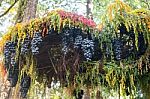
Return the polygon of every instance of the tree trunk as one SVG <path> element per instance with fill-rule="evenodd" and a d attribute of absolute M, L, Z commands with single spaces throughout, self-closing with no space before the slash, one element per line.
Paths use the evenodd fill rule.
<path fill-rule="evenodd" d="M 19 4 L 17 13 L 16 17 L 16 21 L 15 24 L 18 23 L 22 22 L 26 22 L 30 20 L 31 19 L 36 17 L 36 13 L 38 0 L 19 0 Z M 2 83 L 0 89 L 0 99 L 19 99 L 19 87 L 16 87 L 12 88 L 8 86 L 10 86 L 9 81 L 6 80 L 6 82 Z M 16 92 L 17 90 L 17 94 Z M 17 96 L 14 96 L 15 95 Z"/>
<path fill-rule="evenodd" d="M 16 19 L 16 23 L 25 22 L 30 21 L 28 20 L 32 19 L 36 17 L 36 13 L 38 0 L 20 0 L 18 9 Z"/>
<path fill-rule="evenodd" d="M 24 13 L 23 22 L 30 21 L 28 20 L 32 19 L 36 17 L 36 12 L 38 0 L 29 0 L 27 1 L 26 10 L 25 8 Z"/>
<path fill-rule="evenodd" d="M 17 12 L 15 25 L 17 23 L 21 23 L 23 21 L 24 13 L 24 12 L 26 8 L 27 2 L 29 0 L 20 0 L 19 3 L 19 4 Z"/>
<path fill-rule="evenodd" d="M 93 6 L 93 2 L 92 1 L 94 0 L 87 0 L 86 4 L 87 2 L 86 7 L 86 13 L 88 18 L 93 19 L 92 12 Z"/>

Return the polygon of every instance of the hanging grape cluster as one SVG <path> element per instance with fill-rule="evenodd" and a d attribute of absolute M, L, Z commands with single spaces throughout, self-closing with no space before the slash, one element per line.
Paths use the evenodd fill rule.
<path fill-rule="evenodd" d="M 125 24 L 121 23 L 121 27 L 120 25 L 119 27 L 118 31 L 119 30 L 121 35 L 125 34 L 126 35 L 133 39 L 135 38 L 135 35 L 133 27 L 132 27 L 128 32 L 126 27 Z"/>
<path fill-rule="evenodd" d="M 10 86 L 14 87 L 16 84 L 18 80 L 18 71 L 19 71 L 16 59 L 15 60 L 16 56 L 16 42 L 8 42 L 5 44 L 4 51 L 5 65 L 5 67 L 8 72 L 8 77 L 7 78 L 9 82 L 10 80 Z"/>
<path fill-rule="evenodd" d="M 5 63 L 5 68 L 8 69 L 9 67 L 11 55 L 11 49 L 10 51 L 11 42 L 6 42 L 5 46 L 4 47 L 4 51 Z"/>
<path fill-rule="evenodd" d="M 81 48 L 82 41 L 83 39 L 81 35 L 77 35 L 76 39 L 75 37 L 74 48 L 80 49 L 78 48 Z"/>
<path fill-rule="evenodd" d="M 121 60 L 122 58 L 122 52 L 123 44 L 122 40 L 118 39 L 114 39 L 113 42 L 113 46 L 112 44 L 114 52 L 114 56 L 115 60 Z"/>
<path fill-rule="evenodd" d="M 102 51 L 99 45 L 99 39 L 98 38 L 94 38 L 93 42 L 94 40 L 94 53 L 92 59 L 94 61 L 99 61 L 102 57 Z"/>
<path fill-rule="evenodd" d="M 84 53 L 84 56 L 87 61 L 91 61 L 92 57 L 92 56 L 94 53 L 94 43 L 92 39 L 91 40 L 87 38 L 86 38 L 84 39 L 83 39 L 82 43 L 81 48 Z"/>
<path fill-rule="evenodd" d="M 10 67 L 15 65 L 16 63 L 15 59 L 16 51 L 15 46 L 16 48 L 16 43 L 14 42 L 8 42 L 5 44 L 4 51 L 5 65 L 6 69 L 8 70 Z"/>
<path fill-rule="evenodd" d="M 126 35 L 130 38 L 125 40 L 130 42 L 131 43 L 127 45 L 128 49 L 127 48 L 125 54 L 124 52 L 122 58 L 124 58 L 124 59 L 130 56 L 132 55 L 130 54 L 134 54 L 135 58 L 136 59 L 137 59 L 142 55 L 144 54 L 148 46 L 147 43 L 147 39 L 144 39 L 144 33 L 137 31 L 138 33 L 138 47 L 137 45 L 138 49 L 136 48 L 135 43 L 136 42 L 135 39 L 135 35 L 133 27 L 128 31 L 127 30 L 126 26 L 122 23 L 120 27 L 119 26 L 120 34 L 121 34 L 123 35 L 121 36 Z M 125 46 L 124 44 L 123 46 Z M 124 47 L 123 49 L 125 49 Z"/>
<path fill-rule="evenodd" d="M 146 50 L 148 45 L 146 43 L 144 39 L 144 37 L 143 33 L 140 33 L 139 31 L 138 36 L 138 55 L 139 57 L 144 54 Z"/>
<path fill-rule="evenodd" d="M 73 44 L 73 47 L 78 50 L 82 51 L 84 56 L 85 60 L 89 61 L 91 60 L 94 53 L 94 48 L 95 44 L 94 46 L 94 41 L 91 36 L 91 35 L 85 33 L 85 35 L 82 31 L 82 29 L 74 27 L 68 28 L 70 27 L 67 27 L 62 30 L 63 36 L 62 38 L 63 44 L 62 52 L 63 50 L 64 54 L 68 54 L 67 53 L 69 49 L 69 45 Z"/>
<path fill-rule="evenodd" d="M 8 69 L 10 65 L 14 65 L 15 63 L 15 55 L 16 49 L 15 51 L 16 43 L 14 42 L 6 42 L 4 49 L 5 65 L 6 69 Z"/>
<path fill-rule="evenodd" d="M 79 28 L 75 28 L 73 29 L 74 39 L 75 37 L 74 42 L 74 48 L 79 49 L 81 49 L 81 46 L 83 38 L 83 34 L 81 29 Z"/>
<path fill-rule="evenodd" d="M 25 38 L 24 39 L 22 43 L 21 50 L 21 54 L 25 55 L 26 54 L 29 52 L 30 48 L 30 35 L 27 33 Z"/>
<path fill-rule="evenodd" d="M 42 36 L 40 32 L 36 32 L 35 34 L 34 32 L 33 38 L 31 42 L 31 50 L 33 55 L 35 55 L 39 54 L 39 49 L 41 44 L 43 40 L 42 41 Z"/>
<path fill-rule="evenodd" d="M 68 27 L 65 27 L 62 31 L 63 34 L 62 41 L 63 46 L 62 51 L 65 53 L 63 54 L 67 54 L 67 53 L 69 49 L 68 50 L 69 46 L 69 43 L 70 45 L 72 41 L 73 43 L 73 34 L 72 30 Z"/>
<path fill-rule="evenodd" d="M 27 92 L 28 92 L 30 86 L 31 80 L 30 76 L 29 76 L 25 73 L 22 78 L 21 80 L 20 89 L 21 97 L 24 98 L 27 96 Z"/>
<path fill-rule="evenodd" d="M 10 67 L 8 71 L 8 75 L 7 79 L 10 83 L 11 88 L 12 87 L 15 87 L 17 83 L 18 79 L 19 69 L 17 64 L 16 63 L 14 67 Z"/>

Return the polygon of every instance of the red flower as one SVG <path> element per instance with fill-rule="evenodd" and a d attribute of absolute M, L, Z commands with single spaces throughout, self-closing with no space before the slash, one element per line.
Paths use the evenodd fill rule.
<path fill-rule="evenodd" d="M 74 14 L 76 13 L 67 12 L 60 10 L 62 11 L 58 11 L 58 12 L 60 15 L 62 19 L 68 18 L 75 22 L 78 21 L 85 25 L 89 27 L 96 27 L 96 24 L 93 20 L 86 18 L 82 15 Z"/>

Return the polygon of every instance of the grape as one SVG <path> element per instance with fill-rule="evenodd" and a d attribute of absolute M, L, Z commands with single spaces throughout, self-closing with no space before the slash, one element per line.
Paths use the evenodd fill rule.
<path fill-rule="evenodd" d="M 84 56 L 87 61 L 90 61 L 92 57 L 92 56 L 94 53 L 94 44 L 93 40 L 88 40 L 90 39 L 86 38 L 84 39 L 83 40 L 81 46 L 82 51 L 84 52 Z"/>
<path fill-rule="evenodd" d="M 114 39 L 113 44 L 114 56 L 116 60 L 121 60 L 122 59 L 121 55 L 122 57 L 122 52 L 123 44 L 122 40 L 118 39 Z"/>
<path fill-rule="evenodd" d="M 128 33 L 128 36 L 133 39 L 135 39 L 135 35 L 133 27 Z"/>
<path fill-rule="evenodd" d="M 82 31 L 80 28 L 72 28 L 74 40 L 74 48 L 80 49 L 81 47 L 82 42 L 83 38 Z"/>
<path fill-rule="evenodd" d="M 75 37 L 74 48 L 81 48 L 82 40 L 83 39 L 81 35 L 77 35 L 76 39 Z"/>
<path fill-rule="evenodd" d="M 9 41 L 8 43 L 7 41 L 4 47 L 4 57 L 5 61 L 4 65 L 5 63 L 5 68 L 8 70 L 10 66 L 10 65 L 14 65 L 15 63 L 15 58 L 14 60 L 15 56 L 15 52 L 16 52 L 15 46 L 16 48 L 16 43 L 14 42 Z"/>
<path fill-rule="evenodd" d="M 29 77 L 26 73 L 25 73 L 21 80 L 20 88 L 21 87 L 20 89 L 21 97 L 25 98 L 29 89 L 31 81 L 30 75 Z"/>
<path fill-rule="evenodd" d="M 10 85 L 11 87 L 15 87 L 17 83 L 18 80 L 19 68 L 17 64 L 13 65 L 15 66 L 9 68 L 8 73 L 8 75 L 7 80 L 10 81 Z"/>
<path fill-rule="evenodd" d="M 131 28 L 129 32 L 128 32 L 126 27 L 125 24 L 121 23 L 121 24 L 120 28 L 119 26 L 120 34 L 125 34 L 129 36 L 130 38 L 134 38 L 135 37 L 134 33 L 135 35 L 133 27 Z"/>
<path fill-rule="evenodd" d="M 16 44 L 18 43 L 14 42 L 7 42 L 5 45 L 4 50 L 5 64 L 5 66 L 8 72 L 8 77 L 7 78 L 10 82 L 10 86 L 13 87 L 15 87 L 16 83 L 17 85 L 18 77 L 18 67 L 15 59 L 16 51 Z"/>
<path fill-rule="evenodd" d="M 36 34 L 35 32 L 32 40 L 31 43 L 31 50 L 33 55 L 35 55 L 39 54 L 39 48 L 43 40 L 42 41 L 42 36 L 40 32 L 36 32 Z"/>
<path fill-rule="evenodd" d="M 21 50 L 21 54 L 27 54 L 29 52 L 30 48 L 29 49 L 30 43 L 30 37 L 28 33 L 27 32 L 25 39 L 24 37 L 24 41 L 22 43 Z"/>
<path fill-rule="evenodd" d="M 138 56 L 140 56 L 144 54 L 147 48 L 147 46 L 144 39 L 143 33 L 138 33 Z"/>
<path fill-rule="evenodd" d="M 73 36 L 75 39 L 78 35 L 82 36 L 83 32 L 82 34 L 82 29 L 73 27 L 74 28 L 70 28 L 72 29 Z"/>
<path fill-rule="evenodd" d="M 11 55 L 11 51 L 10 51 L 9 47 L 11 44 L 11 42 L 6 42 L 5 46 L 4 47 L 4 54 L 5 64 L 5 68 L 8 69 L 9 67 Z"/>
<path fill-rule="evenodd" d="M 15 87 L 17 83 L 18 79 L 18 73 L 14 73 L 12 76 L 12 77 L 9 78 L 10 84 L 11 87 Z"/>
<path fill-rule="evenodd" d="M 119 26 L 120 33 L 124 34 L 128 33 L 127 32 L 126 26 L 122 23 L 120 27 Z"/>
<path fill-rule="evenodd" d="M 132 45 L 125 45 L 122 50 L 122 59 L 125 59 L 129 57 L 133 54 L 134 50 L 134 46 Z"/>
<path fill-rule="evenodd" d="M 13 67 L 16 63 L 15 56 L 17 54 L 13 53 L 11 55 L 11 64 Z"/>
<path fill-rule="evenodd" d="M 99 46 L 99 42 L 98 38 L 95 38 L 94 41 L 94 55 L 92 56 L 95 56 L 91 59 L 94 61 L 97 61 L 101 59 L 102 57 L 102 52 Z"/>
<path fill-rule="evenodd" d="M 62 33 L 63 34 L 62 37 L 62 42 L 63 46 L 62 51 L 65 53 L 63 54 L 67 54 L 69 46 L 69 44 L 73 42 L 73 34 L 72 30 L 68 27 L 64 27 L 66 28 L 63 28 Z"/>

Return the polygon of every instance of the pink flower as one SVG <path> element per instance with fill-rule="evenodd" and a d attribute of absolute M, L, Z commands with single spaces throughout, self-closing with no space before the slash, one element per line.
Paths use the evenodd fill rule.
<path fill-rule="evenodd" d="M 63 19 L 68 18 L 75 22 L 78 21 L 85 25 L 89 27 L 94 27 L 92 28 L 96 27 L 96 23 L 92 20 L 84 17 L 83 15 L 79 15 L 74 13 L 62 11 L 58 11 L 58 12 L 62 18 Z"/>

